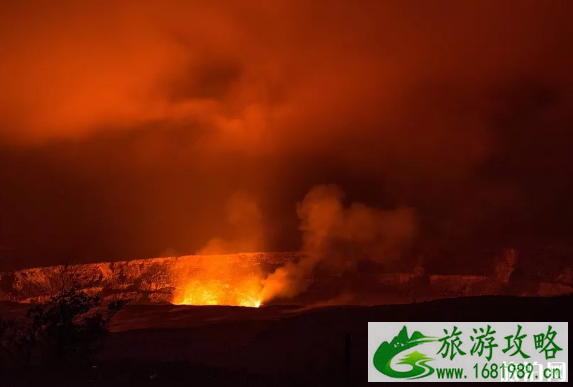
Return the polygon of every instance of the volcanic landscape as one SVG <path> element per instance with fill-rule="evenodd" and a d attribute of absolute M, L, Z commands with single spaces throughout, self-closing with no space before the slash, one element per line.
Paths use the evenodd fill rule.
<path fill-rule="evenodd" d="M 572 271 L 546 269 L 541 278 L 538 270 L 528 274 L 526 265 L 520 264 L 518 249 L 501 249 L 497 254 L 487 275 L 460 274 L 456 275 L 426 273 L 423 268 L 417 267 L 410 273 L 379 273 L 367 282 L 336 295 L 329 286 L 321 286 L 321 278 L 316 278 L 304 296 L 288 300 L 277 299 L 261 304 L 260 297 L 265 278 L 278 268 L 301 259 L 300 253 L 254 253 L 156 258 L 117 262 L 35 268 L 2 273 L 0 277 L 0 317 L 21 317 L 32 304 L 45 302 L 58 293 L 63 281 L 74 279 L 88 294 L 98 295 L 107 302 L 120 299 L 129 300 L 129 304 L 113 320 L 109 339 L 90 375 L 63 372 L 59 376 L 49 372 L 54 385 L 70 385 L 86 378 L 99 385 L 118 385 L 120 379 L 129 385 L 196 382 L 206 385 L 236 385 L 237 381 L 246 385 L 353 385 L 365 383 L 366 329 L 368 321 L 479 320 L 487 319 L 512 320 L 530 318 L 527 311 L 533 308 L 550 320 L 564 320 L 572 300 Z M 33 375 L 12 373 L 9 379 L 33 385 L 44 377 L 41 371 Z M 555 248 L 536 252 L 546 255 L 546 263 L 555 259 Z"/>
<path fill-rule="evenodd" d="M 573 70 L 573 0 L 361 0 L 236 0 L 0 1 L 0 380 L 0 387 L 91 386 L 353 386 L 367 382 L 367 322 L 568 321 L 573 299 Z"/>

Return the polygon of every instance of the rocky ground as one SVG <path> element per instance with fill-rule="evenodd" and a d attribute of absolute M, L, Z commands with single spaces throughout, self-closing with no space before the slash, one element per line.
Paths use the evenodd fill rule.
<path fill-rule="evenodd" d="M 90 369 L 66 370 L 50 369 L 14 370 L 0 374 L 1 386 L 215 386 L 341 386 L 366 385 L 367 349 L 367 321 L 567 321 L 573 300 L 572 296 L 537 298 L 488 296 L 434 301 L 412 304 L 364 307 L 357 306 L 313 308 L 301 308 L 297 306 L 280 306 L 255 308 L 155 305 L 139 305 L 128 306 L 116 316 L 106 345 L 97 362 Z M 5 304 L 0 305 L 0 311 L 12 313 L 23 305 Z"/>

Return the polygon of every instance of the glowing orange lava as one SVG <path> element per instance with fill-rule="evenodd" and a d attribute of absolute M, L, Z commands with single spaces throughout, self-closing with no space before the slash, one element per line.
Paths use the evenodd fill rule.
<path fill-rule="evenodd" d="M 227 305 L 249 307 L 259 307 L 261 302 L 259 298 L 260 288 L 258 277 L 250 281 L 245 281 L 238 285 L 234 286 L 219 280 L 199 281 L 201 280 L 189 280 L 186 285 L 176 290 L 174 294 L 173 304 L 180 305 Z"/>
<path fill-rule="evenodd" d="M 261 274 L 257 266 L 246 265 L 241 262 L 235 262 L 226 256 L 206 256 L 198 258 L 200 264 L 195 263 L 192 269 L 179 266 L 175 267 L 172 273 L 175 279 L 176 288 L 173 294 L 172 303 L 178 305 L 221 305 L 251 307 L 259 307 L 261 303 Z"/>

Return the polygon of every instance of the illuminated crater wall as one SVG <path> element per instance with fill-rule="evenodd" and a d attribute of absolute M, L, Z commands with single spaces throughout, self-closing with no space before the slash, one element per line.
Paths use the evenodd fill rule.
<path fill-rule="evenodd" d="M 135 303 L 167 303 L 197 305 L 229 305 L 259 307 L 263 280 L 277 268 L 289 262 L 296 262 L 301 256 L 296 253 L 244 253 L 225 255 L 198 255 L 135 260 L 118 262 L 46 267 L 0 273 L 0 300 L 23 303 L 39 303 L 47 301 L 59 292 L 63 282 L 76 284 L 89 294 L 102 296 L 103 300 L 128 299 Z M 519 266 L 520 254 L 516 249 L 502 249 L 493 261 L 489 275 L 447 275 L 427 272 L 421 263 L 409 273 L 378 273 L 375 286 L 359 296 L 343 301 L 351 304 L 360 300 L 369 304 L 417 301 L 449 297 L 504 294 L 535 296 L 545 296 L 569 294 L 573 291 L 573 271 L 571 265 L 559 264 L 549 271 L 548 259 L 540 260 L 541 266 L 527 267 L 535 260 L 528 256 Z M 324 280 L 314 278 L 318 288 Z M 322 294 L 321 297 L 335 297 L 335 294 Z M 370 296 L 367 302 L 364 296 Z"/>
<path fill-rule="evenodd" d="M 33 303 L 46 301 L 60 290 L 63 282 L 77 284 L 89 294 L 99 294 L 104 300 L 129 299 L 137 303 L 175 302 L 200 305 L 213 304 L 256 306 L 256 296 L 260 290 L 260 280 L 280 266 L 299 257 L 294 253 L 244 253 L 244 254 L 168 257 L 125 261 L 62 266 L 43 267 L 0 273 L 0 301 L 8 301 L 24 303 Z"/>

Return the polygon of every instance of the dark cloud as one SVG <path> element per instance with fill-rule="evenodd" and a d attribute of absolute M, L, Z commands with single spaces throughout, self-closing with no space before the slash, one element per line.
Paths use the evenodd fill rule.
<path fill-rule="evenodd" d="M 167 93 L 169 98 L 172 103 L 176 103 L 187 100 L 200 99 L 213 99 L 220 100 L 224 99 L 231 90 L 234 84 L 239 81 L 241 74 L 240 64 L 231 60 L 214 60 L 197 66 L 190 66 L 187 70 L 188 79 L 179 76 L 167 83 Z"/>
<path fill-rule="evenodd" d="M 239 191 L 257 199 L 267 249 L 297 249 L 301 242 L 295 206 L 315 184 L 337 184 L 346 194 L 346 200 L 384 209 L 414 207 L 420 225 L 419 241 L 494 241 L 505 245 L 535 237 L 541 240 L 567 240 L 573 216 L 570 204 L 573 163 L 569 156 L 573 82 L 571 49 L 573 4 L 565 1 L 522 1 L 518 4 L 493 1 L 329 1 L 242 2 L 231 5 L 222 1 L 194 2 L 172 0 L 159 3 L 143 1 L 102 1 L 90 4 L 67 1 L 0 4 L 0 45 L 5 53 L 0 70 L 0 247 L 27 257 L 16 265 L 53 263 L 68 255 L 80 260 L 116 259 L 157 255 L 167 250 L 188 253 L 199 250 L 213 237 L 234 240 L 236 232 L 228 222 L 224 204 Z"/>

